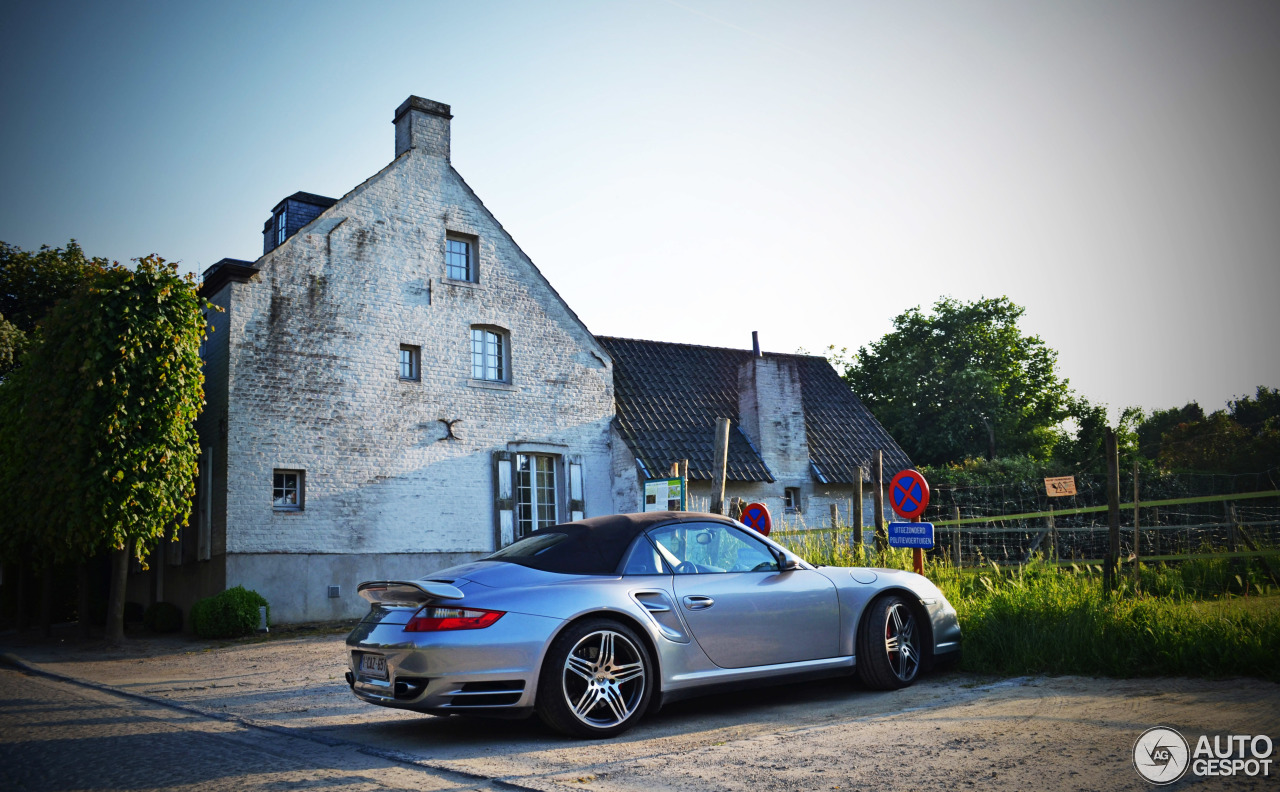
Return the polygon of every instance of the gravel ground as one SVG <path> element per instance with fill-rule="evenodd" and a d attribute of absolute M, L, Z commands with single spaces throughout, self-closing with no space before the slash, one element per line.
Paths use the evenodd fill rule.
<path fill-rule="evenodd" d="M 996 679 L 956 673 L 930 677 L 903 691 L 879 694 L 842 680 L 795 684 L 675 703 L 615 740 L 585 743 L 551 733 L 535 721 L 490 721 L 462 717 L 440 718 L 371 706 L 355 700 L 343 682 L 346 654 L 341 635 L 319 634 L 226 644 L 201 643 L 188 638 L 137 638 L 118 651 L 69 641 L 38 642 L 0 635 L 0 648 L 33 669 L 180 706 L 184 712 L 335 748 L 354 749 L 422 770 L 440 771 L 442 779 L 472 778 L 532 789 L 651 790 L 1008 789 L 1148 789 L 1131 764 L 1133 741 L 1147 728 L 1160 725 L 1177 728 L 1193 743 L 1199 734 L 1268 734 L 1280 745 L 1280 685 L 1254 680 L 1194 680 L 1178 678 L 1119 680 L 1071 677 Z M 1269 778 L 1183 778 L 1172 789 L 1280 789 L 1273 773 Z"/>

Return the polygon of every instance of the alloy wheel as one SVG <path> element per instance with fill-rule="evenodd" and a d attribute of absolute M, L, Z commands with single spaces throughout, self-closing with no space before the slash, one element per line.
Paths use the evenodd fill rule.
<path fill-rule="evenodd" d="M 593 728 L 608 728 L 621 724 L 634 714 L 644 698 L 646 679 L 644 656 L 638 648 L 626 635 L 607 629 L 591 632 L 580 639 L 569 652 L 562 671 L 562 691 L 569 709 L 577 719 Z"/>
<path fill-rule="evenodd" d="M 897 601 L 886 611 L 885 638 L 885 648 L 890 667 L 897 678 L 903 682 L 910 682 L 918 673 L 920 656 L 914 615 L 906 605 Z"/>

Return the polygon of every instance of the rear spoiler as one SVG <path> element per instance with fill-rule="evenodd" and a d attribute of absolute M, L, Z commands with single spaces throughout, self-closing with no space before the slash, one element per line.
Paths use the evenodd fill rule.
<path fill-rule="evenodd" d="M 410 606 L 422 604 L 430 599 L 461 599 L 464 595 L 459 589 L 449 584 L 433 581 L 413 580 L 415 581 L 372 581 L 361 583 L 357 589 L 358 595 L 373 604 Z"/>

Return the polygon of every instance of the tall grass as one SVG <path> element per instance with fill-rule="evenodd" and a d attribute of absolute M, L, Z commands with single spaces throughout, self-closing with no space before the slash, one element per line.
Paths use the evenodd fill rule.
<path fill-rule="evenodd" d="M 1060 568 L 1037 561 L 1006 569 L 992 564 L 974 569 L 957 569 L 945 561 L 929 561 L 924 572 L 956 607 L 964 636 L 961 669 L 978 672 L 1017 675 L 1034 673 L 1104 675 L 1120 677 L 1170 675 L 1214 677 L 1251 676 L 1280 681 L 1280 598 L 1260 565 L 1205 558 L 1188 560 L 1178 565 L 1141 566 L 1137 589 L 1126 576 L 1110 597 L 1103 592 L 1099 571 L 1086 566 Z M 911 568 L 911 551 L 894 549 L 881 556 L 865 546 L 829 532 L 808 532 L 779 536 L 781 542 L 809 560 L 823 565 Z"/>

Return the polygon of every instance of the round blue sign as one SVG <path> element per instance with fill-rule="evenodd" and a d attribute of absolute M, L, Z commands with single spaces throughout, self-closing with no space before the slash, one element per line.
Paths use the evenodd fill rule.
<path fill-rule="evenodd" d="M 896 513 L 909 520 L 913 520 L 925 511 L 930 497 L 929 487 L 925 479 L 918 471 L 907 469 L 901 471 L 891 479 L 889 490 L 891 506 Z"/>
<path fill-rule="evenodd" d="M 744 507 L 739 522 L 767 537 L 771 529 L 771 517 L 765 505 L 760 503 L 751 503 Z"/>

